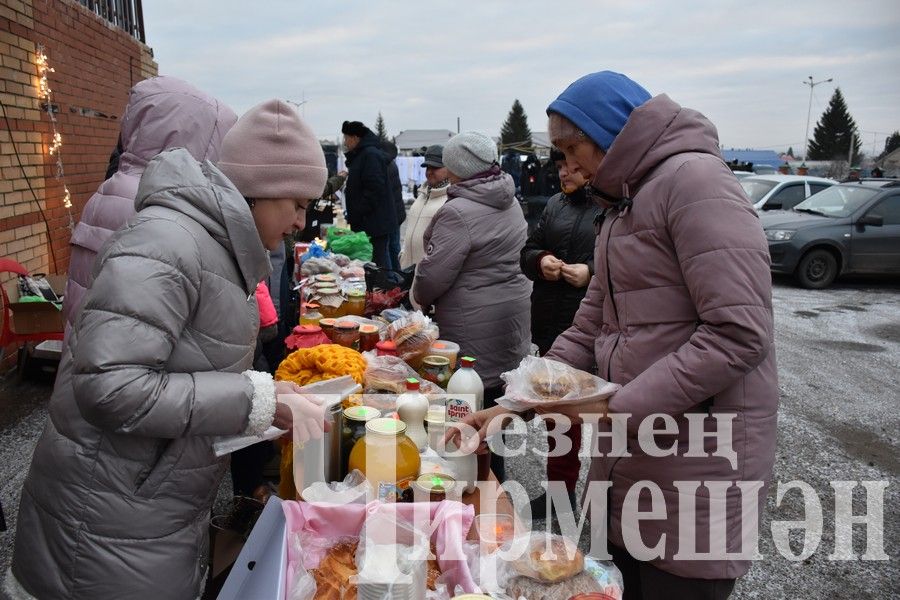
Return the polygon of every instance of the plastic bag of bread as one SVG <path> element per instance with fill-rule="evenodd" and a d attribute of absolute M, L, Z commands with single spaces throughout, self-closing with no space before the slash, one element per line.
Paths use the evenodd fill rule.
<path fill-rule="evenodd" d="M 422 360 L 430 349 L 432 344 L 439 339 L 439 331 L 437 325 L 420 311 L 414 311 L 405 316 L 390 323 L 387 333 L 387 338 L 395 342 L 397 346 L 398 355 L 415 369 L 421 365 Z"/>
<path fill-rule="evenodd" d="M 424 394 L 440 394 L 444 391 L 428 380 L 422 380 L 416 372 L 401 358 L 393 356 L 373 356 L 367 358 L 367 363 L 364 375 L 365 380 L 364 389 L 369 393 L 389 392 L 395 394 L 403 394 L 406 390 L 406 379 L 411 378 L 420 379 L 420 391 Z"/>
<path fill-rule="evenodd" d="M 501 377 L 506 383 L 505 395 L 497 400 L 498 404 L 510 410 L 519 412 L 535 408 L 547 408 L 551 405 L 574 405 L 607 398 L 613 395 L 621 386 L 606 381 L 596 376 L 551 359 L 526 356 L 515 370 L 503 373 Z"/>

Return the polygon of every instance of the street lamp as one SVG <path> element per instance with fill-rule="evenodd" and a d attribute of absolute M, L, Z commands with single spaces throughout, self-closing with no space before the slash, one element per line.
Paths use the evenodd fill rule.
<path fill-rule="evenodd" d="M 804 160 L 808 160 L 809 129 L 811 113 L 811 106 L 814 87 L 823 83 L 828 83 L 833 81 L 832 77 L 826 80 L 814 82 L 812 76 L 808 76 L 808 81 L 803 81 L 802 84 L 810 86 L 810 94 L 808 110 L 808 114 L 806 128 L 805 143 Z"/>

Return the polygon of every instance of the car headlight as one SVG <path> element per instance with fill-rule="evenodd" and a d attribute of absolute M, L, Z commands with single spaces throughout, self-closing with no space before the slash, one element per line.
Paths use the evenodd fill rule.
<path fill-rule="evenodd" d="M 766 230 L 765 233 L 766 238 L 771 241 L 786 241 L 792 239 L 792 238 L 796 232 L 793 230 Z"/>

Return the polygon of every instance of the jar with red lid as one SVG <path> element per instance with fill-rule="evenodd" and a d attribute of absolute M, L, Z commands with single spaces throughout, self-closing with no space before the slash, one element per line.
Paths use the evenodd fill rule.
<path fill-rule="evenodd" d="M 361 352 L 375 350 L 380 340 L 379 330 L 376 325 L 364 324 L 359 327 L 360 341 L 359 343 Z"/>
<path fill-rule="evenodd" d="M 399 356 L 396 344 L 391 340 L 385 340 L 377 343 L 376 346 L 376 356 Z"/>
<path fill-rule="evenodd" d="M 333 343 L 356 350 L 359 350 L 360 332 L 360 325 L 353 321 L 338 321 L 335 325 L 332 338 Z"/>
<path fill-rule="evenodd" d="M 294 327 L 291 334 L 285 340 L 285 344 L 288 350 L 292 351 L 303 348 L 310 348 L 318 345 L 331 343 L 329 339 L 323 332 L 320 326 L 313 325 L 300 325 Z"/>
<path fill-rule="evenodd" d="M 319 326 L 323 332 L 329 339 L 333 341 L 334 329 L 338 319 L 332 318 L 322 318 L 319 322 Z"/>

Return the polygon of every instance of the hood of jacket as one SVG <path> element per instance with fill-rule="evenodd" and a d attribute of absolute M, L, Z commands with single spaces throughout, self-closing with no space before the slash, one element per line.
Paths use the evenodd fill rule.
<path fill-rule="evenodd" d="M 229 107 L 180 79 L 167 76 L 159 76 L 139 82 L 132 89 L 122 118 L 121 133 L 122 154 L 120 158 L 119 171 L 141 170 L 154 156 L 168 148 L 183 147 L 198 161 L 217 160 L 222 139 L 237 120 L 237 116 Z"/>
<path fill-rule="evenodd" d="M 507 173 L 498 171 L 496 173 L 459 182 L 450 186 L 447 192 L 449 200 L 459 197 L 500 210 L 504 210 L 516 203 L 515 192 L 515 184 L 513 178 Z"/>
<path fill-rule="evenodd" d="M 203 227 L 213 238 L 233 255 L 243 277 L 248 294 L 254 293 L 258 283 L 267 277 L 271 270 L 267 252 L 262 243 L 246 200 L 222 172 L 209 161 L 198 163 L 185 148 L 176 148 L 159 154 L 148 165 L 140 182 L 134 207 L 138 212 L 151 206 L 161 206 L 187 215 Z"/>
<path fill-rule="evenodd" d="M 368 131 L 360 140 L 356 147 L 352 150 L 350 150 L 345 153 L 346 161 L 348 165 L 358 156 L 363 153 L 366 149 L 370 147 L 387 156 L 382 149 L 380 140 L 374 132 Z"/>
<path fill-rule="evenodd" d="M 682 107 L 662 93 L 634 109 L 624 127 L 615 139 L 591 182 L 591 187 L 600 193 L 602 198 L 611 203 L 634 196 L 642 181 L 653 169 L 672 156 L 686 152 L 705 153 L 721 158 L 716 128 L 707 118 L 697 111 Z"/>

